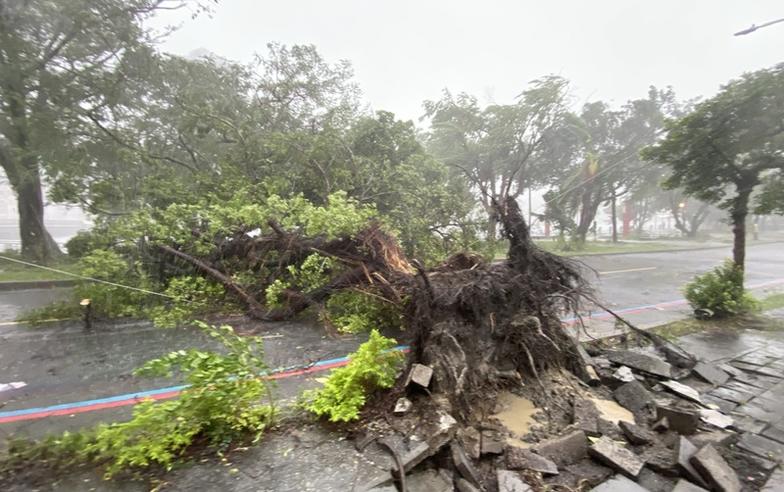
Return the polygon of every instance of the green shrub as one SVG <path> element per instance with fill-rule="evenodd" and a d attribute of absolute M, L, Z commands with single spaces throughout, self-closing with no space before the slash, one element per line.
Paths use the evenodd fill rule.
<path fill-rule="evenodd" d="M 396 340 L 384 337 L 376 330 L 372 330 L 368 341 L 359 346 L 356 352 L 349 356 L 350 362 L 344 367 L 333 370 L 331 374 L 321 389 L 306 392 L 304 396 L 306 400 L 305 408 L 319 416 L 327 416 L 331 422 L 345 422 L 357 419 L 369 393 L 374 390 L 391 387 L 394 383 L 398 369 L 403 362 L 403 353 L 391 350 L 396 344 Z"/>
<path fill-rule="evenodd" d="M 694 280 L 685 286 L 685 296 L 693 309 L 707 309 L 713 312 L 715 317 L 725 317 L 744 313 L 757 309 L 758 303 L 743 287 L 743 270 L 735 265 L 731 260 L 726 260 L 724 264 L 704 274 L 696 276 Z"/>
<path fill-rule="evenodd" d="M 155 465 L 169 469 L 197 439 L 213 448 L 222 449 L 235 441 L 253 438 L 256 442 L 276 414 L 267 381 L 258 376 L 268 370 L 263 360 L 262 340 L 257 337 L 242 337 L 235 334 L 230 326 L 213 327 L 197 321 L 196 326 L 224 345 L 226 353 L 222 354 L 191 349 L 177 351 L 148 362 L 135 372 L 139 375 L 152 376 L 173 376 L 175 371 L 181 374 L 188 385 L 178 399 L 159 403 L 148 400 L 134 407 L 132 420 L 125 422 L 99 425 L 96 429 L 77 434 L 66 433 L 57 438 L 51 437 L 32 446 L 22 446 L 9 449 L 10 458 L 3 468 L 7 469 L 9 462 L 19 466 L 29 461 L 46 458 L 61 465 L 90 461 L 105 464 L 107 479 L 121 471 L 140 469 Z"/>

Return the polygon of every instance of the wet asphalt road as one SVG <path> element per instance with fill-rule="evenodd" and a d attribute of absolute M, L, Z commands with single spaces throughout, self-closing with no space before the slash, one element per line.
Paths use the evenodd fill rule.
<path fill-rule="evenodd" d="M 100 327 L 86 334 L 78 323 L 36 328 L 0 324 L 0 383 L 23 381 L 28 385 L 20 389 L 0 392 L 0 412 L 99 398 L 178 384 L 174 381 L 141 379 L 131 376 L 132 371 L 145 361 L 175 350 L 191 347 L 210 347 L 212 342 L 193 329 L 160 330 L 144 324 L 121 324 Z M 672 301 L 681 298 L 680 288 L 696 274 L 712 268 L 731 253 L 727 249 L 582 257 L 585 265 L 601 273 L 594 282 L 599 295 L 610 307 L 619 309 Z M 358 337 L 328 338 L 320 326 L 304 323 L 281 323 L 267 326 L 263 332 L 268 364 L 272 367 L 285 367 L 343 355 L 351 351 L 361 341 Z M 35 436 L 128 417 L 131 406 L 68 416 L 49 417 L 42 419 L 0 424 L 0 439 L 11 434 Z M 750 246 L 747 255 L 747 283 L 751 286 L 780 281 L 778 287 L 784 287 L 784 243 Z M 29 290 L 14 292 L 0 292 L 0 315 L 48 300 L 59 292 Z M 654 324 L 683 316 L 687 311 L 686 306 L 630 313 L 628 317 L 639 325 Z M 315 379 L 326 375 L 321 373 L 310 376 L 281 380 L 277 392 L 281 398 L 293 398 L 302 388 L 317 385 Z M 602 323 L 596 323 L 597 333 L 602 331 Z M 604 323 L 606 329 L 612 329 L 612 323 Z"/>

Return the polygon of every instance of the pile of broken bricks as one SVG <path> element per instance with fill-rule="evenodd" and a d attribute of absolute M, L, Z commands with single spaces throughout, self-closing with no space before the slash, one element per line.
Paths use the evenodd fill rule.
<path fill-rule="evenodd" d="M 437 408 L 432 417 L 405 436 L 393 434 L 379 440 L 396 455 L 396 463 L 388 473 L 359 490 L 391 491 L 404 489 L 408 491 L 484 491 L 521 492 L 542 490 L 559 484 L 575 490 L 592 490 L 598 492 L 676 492 L 761 490 L 770 474 L 769 486 L 783 474 L 776 470 L 782 455 L 746 456 L 741 464 L 728 456 L 733 443 L 744 429 L 731 415 L 704 395 L 738 375 L 735 367 L 701 362 L 690 368 L 675 367 L 651 352 L 613 350 L 584 356 L 597 392 L 611 393 L 615 401 L 630 412 L 635 418 L 612 421 L 588 398 L 574 400 L 572 410 L 572 423 L 558 435 L 525 447 L 509 444 L 503 431 L 493 426 L 463 427 L 445 410 Z M 429 367 L 413 364 L 407 379 L 408 388 L 428 388 L 433 372 Z M 394 413 L 400 416 L 410 412 L 415 403 L 403 396 L 395 406 Z M 754 468 L 758 475 L 750 477 L 748 467 Z"/>

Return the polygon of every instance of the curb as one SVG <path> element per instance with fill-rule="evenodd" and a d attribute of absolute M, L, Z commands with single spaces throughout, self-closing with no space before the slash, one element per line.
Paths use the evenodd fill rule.
<path fill-rule="evenodd" d="M 46 289 L 66 287 L 70 287 L 76 284 L 76 280 L 70 280 L 64 279 L 62 280 L 48 280 L 26 281 L 0 281 L 0 292 L 9 291 L 35 289 Z"/>
<path fill-rule="evenodd" d="M 615 252 L 601 253 L 603 252 L 594 253 L 576 254 L 567 257 L 576 258 L 582 258 L 596 256 L 615 256 L 624 255 L 647 254 L 672 253 L 679 252 L 701 251 L 723 249 L 727 248 L 732 249 L 732 244 L 730 243 L 726 245 L 689 248 L 676 248 L 656 250 L 641 251 Z M 770 241 L 761 241 L 746 245 L 747 249 L 751 247 L 764 245 L 784 243 L 784 240 L 774 240 Z M 554 254 L 558 254 L 556 251 Z"/>

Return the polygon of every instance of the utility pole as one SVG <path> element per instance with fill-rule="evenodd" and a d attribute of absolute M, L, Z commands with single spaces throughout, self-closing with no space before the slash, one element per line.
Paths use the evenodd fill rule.
<path fill-rule="evenodd" d="M 734 33 L 734 36 L 740 36 L 749 34 L 759 29 L 773 25 L 779 23 L 784 22 L 784 18 L 779 19 L 767 22 L 758 26 L 752 24 L 752 26 L 744 30 Z"/>

